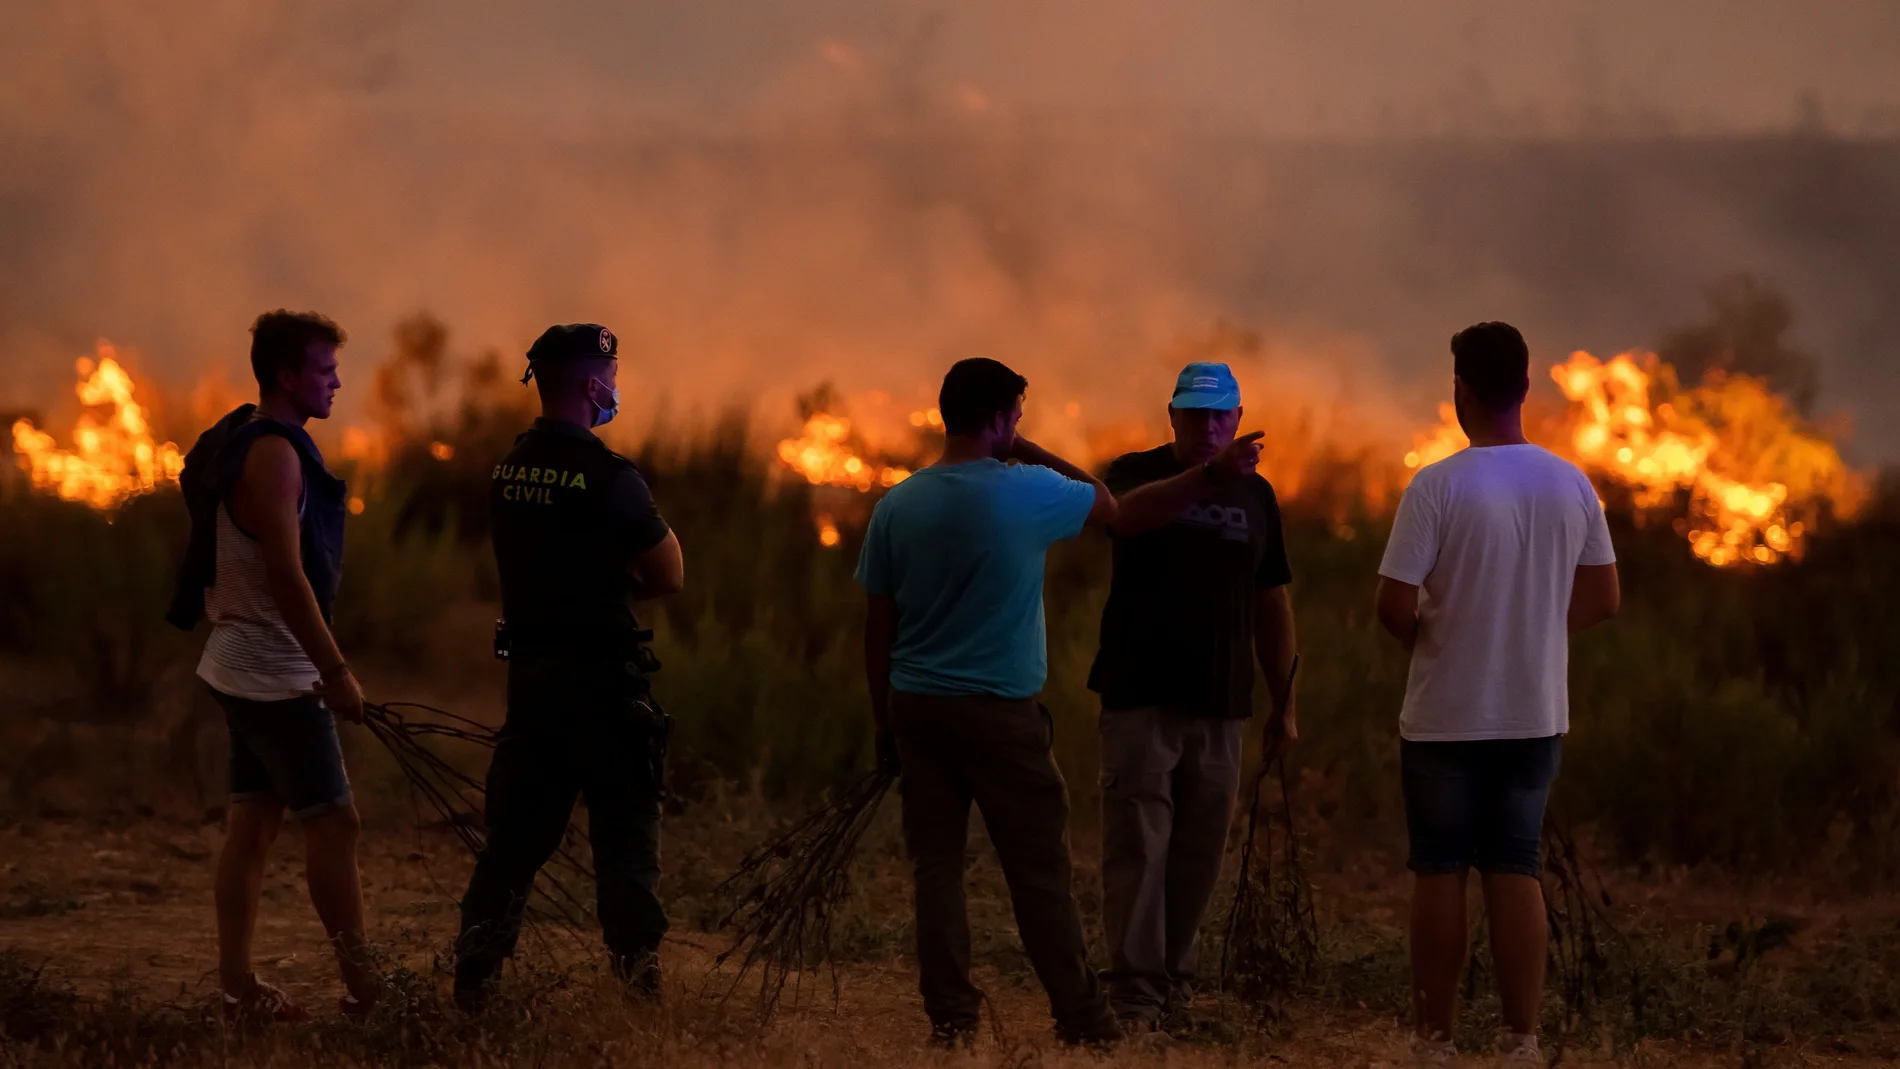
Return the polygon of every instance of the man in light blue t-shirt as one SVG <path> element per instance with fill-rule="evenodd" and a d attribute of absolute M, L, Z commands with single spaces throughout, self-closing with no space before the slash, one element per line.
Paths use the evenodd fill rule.
<path fill-rule="evenodd" d="M 1048 994 L 1059 1037 L 1075 1044 L 1105 1044 L 1120 1036 L 1091 966 L 1071 885 L 1066 787 L 1051 755 L 1051 724 L 1034 698 L 1047 677 L 1042 580 L 1047 546 L 1114 519 L 1115 501 L 1105 486 L 1085 471 L 1016 435 L 1027 380 L 997 361 L 973 358 L 956 363 L 946 375 L 938 403 L 947 432 L 943 458 L 896 486 L 879 502 L 866 533 L 857 579 L 867 592 L 866 666 L 881 758 L 902 768 L 903 827 L 915 870 L 917 947 L 922 992 L 934 1046 L 969 1046 L 975 1037 L 981 993 L 969 980 L 971 940 L 964 900 L 964 867 L 970 805 L 979 806 L 1008 882 L 1024 946 Z"/>

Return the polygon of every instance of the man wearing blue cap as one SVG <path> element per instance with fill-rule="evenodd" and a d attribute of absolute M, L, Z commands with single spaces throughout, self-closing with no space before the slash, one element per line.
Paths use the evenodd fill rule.
<path fill-rule="evenodd" d="M 1104 923 L 1111 959 L 1110 998 L 1125 1032 L 1187 1028 L 1200 925 L 1219 874 L 1241 770 L 1243 728 L 1253 709 L 1254 663 L 1257 659 L 1272 689 L 1270 735 L 1281 746 L 1297 737 L 1288 682 L 1295 651 L 1288 568 L 1277 501 L 1269 483 L 1256 472 L 1262 431 L 1236 438 L 1242 412 L 1237 382 L 1226 364 L 1195 362 L 1180 372 L 1169 408 L 1173 443 L 1116 458 L 1104 478 L 1121 505 L 1112 526 L 1113 576 L 1090 686 L 1101 695 Z"/>
<path fill-rule="evenodd" d="M 653 700 L 647 676 L 659 667 L 630 604 L 678 592 L 683 586 L 682 552 L 636 467 L 593 434 L 618 413 L 617 338 L 596 323 L 550 327 L 530 348 L 528 375 L 538 386 L 543 414 L 495 467 L 491 479 L 492 529 L 505 621 L 498 630 L 496 653 L 509 661 L 507 714 L 486 780 L 486 842 L 463 900 L 455 975 L 456 1001 L 469 1011 L 480 1008 L 489 981 L 516 944 L 525 903 L 538 872 L 561 844 L 577 797 L 586 798 L 602 929 L 615 973 L 637 994 L 658 994 L 658 949 L 668 925 L 657 891 L 664 758 L 670 721 Z"/>

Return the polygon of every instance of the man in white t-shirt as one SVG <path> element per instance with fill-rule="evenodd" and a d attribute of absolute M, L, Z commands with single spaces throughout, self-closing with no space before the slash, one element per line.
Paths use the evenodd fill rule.
<path fill-rule="evenodd" d="M 1540 1064 L 1537 1034 L 1548 937 L 1540 874 L 1542 823 L 1568 725 L 1567 662 L 1569 635 L 1614 615 L 1620 599 L 1614 555 L 1600 501 L 1587 477 L 1573 465 L 1524 439 L 1520 410 L 1529 388 L 1527 345 L 1515 327 L 1482 322 L 1453 337 L 1455 409 L 1472 446 L 1419 472 L 1403 496 L 1380 570 L 1378 612 L 1381 623 L 1412 655 L 1401 721 L 1401 760 L 1414 887 L 1410 932 L 1417 1056 L 1424 1063 L 1450 1061 L 1457 990 L 1467 954 L 1465 891 L 1469 868 L 1480 870 L 1507 1032 L 1502 1046 L 1507 1062 Z"/>

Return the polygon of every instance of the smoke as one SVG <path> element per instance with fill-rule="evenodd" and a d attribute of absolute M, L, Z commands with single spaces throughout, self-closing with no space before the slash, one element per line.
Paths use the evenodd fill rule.
<path fill-rule="evenodd" d="M 1792 332 L 1820 366 L 1819 406 L 1860 415 L 1862 453 L 1900 457 L 1900 435 L 1873 417 L 1900 397 L 1880 346 L 1900 323 L 1890 280 L 1900 276 L 1900 154 L 1891 143 L 1820 135 L 1877 133 L 1900 93 L 1887 63 L 1900 22 L 1866 5 L 1755 4 L 1753 29 L 1711 0 L 1650 14 L 1647 5 L 1541 4 L 1537 15 L 1471 0 L 1448 5 L 1280 3 L 957 5 L 841 0 L 798 5 L 263 2 L 164 7 L 117 0 L 0 8 L 0 359 L 17 372 L 0 385 L 0 406 L 41 405 L 69 389 L 71 360 L 103 335 L 144 356 L 140 368 L 179 392 L 210 371 L 243 383 L 244 327 L 259 310 L 282 305 L 323 309 L 350 328 L 344 414 L 358 413 L 395 322 L 424 307 L 451 325 L 451 348 L 519 353 L 548 322 L 598 319 L 622 335 L 629 408 L 703 409 L 739 400 L 789 420 L 792 395 L 828 378 L 849 395 L 883 390 L 899 409 L 929 397 L 945 364 L 979 353 L 1011 362 L 1031 377 L 1031 428 L 1056 444 L 1083 449 L 1093 426 L 1158 417 L 1179 354 L 1236 323 L 1261 339 L 1234 350 L 1255 412 L 1285 421 L 1306 409 L 1344 438 L 1402 442 L 1446 390 L 1445 338 L 1464 323 L 1498 316 L 1521 322 L 1542 357 L 1655 344 L 1667 326 L 1698 319 L 1707 283 L 1746 270 L 1786 292 L 1798 317 Z M 1739 141 L 1629 134 L 1787 131 L 1801 119 L 1805 133 Z"/>

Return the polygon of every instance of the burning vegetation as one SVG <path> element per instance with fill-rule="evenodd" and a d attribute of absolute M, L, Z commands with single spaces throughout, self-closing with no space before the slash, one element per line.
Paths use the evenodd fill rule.
<path fill-rule="evenodd" d="M 1823 525 L 1853 518 L 1867 494 L 1866 479 L 1849 469 L 1832 443 L 1802 417 L 1800 399 L 1784 396 L 1769 376 L 1703 360 L 1698 384 L 1685 388 L 1671 364 L 1650 353 L 1624 353 L 1606 361 L 1579 351 L 1549 371 L 1566 404 L 1560 412 L 1529 413 L 1532 437 L 1582 466 L 1603 493 L 1643 522 L 1666 522 L 1686 539 L 1695 557 L 1717 567 L 1763 566 L 1801 555 L 1807 538 Z M 70 449 L 24 417 L 12 425 L 14 451 L 33 489 L 104 510 L 177 482 L 184 460 L 176 444 L 156 441 L 134 381 L 104 340 L 93 355 L 78 360 L 76 394 L 85 407 L 74 426 Z M 854 422 L 844 401 L 827 385 L 800 398 L 801 433 L 776 442 L 775 456 L 783 470 L 820 490 L 812 518 L 821 547 L 842 547 L 845 527 L 862 518 L 871 497 L 907 479 L 940 440 L 943 420 L 934 408 L 886 414 L 884 421 Z M 1287 428 L 1298 447 L 1271 453 L 1262 468 L 1288 501 L 1331 515 L 1343 501 L 1372 516 L 1388 512 L 1393 500 L 1386 488 L 1469 445 L 1450 404 L 1443 403 L 1437 425 L 1415 435 L 1410 451 L 1352 450 L 1304 440 L 1305 424 Z M 345 427 L 339 455 L 371 474 L 385 467 L 393 450 L 413 448 L 445 466 L 461 454 L 442 432 L 444 418 L 425 418 L 417 398 L 435 396 L 447 330 L 420 316 L 398 330 L 398 352 L 378 372 L 371 404 L 374 428 Z M 1109 459 L 1109 443 L 1141 443 L 1153 437 L 1146 427 L 1085 427 L 1095 464 Z M 491 353 L 470 372 L 463 423 L 492 394 L 496 358 Z M 883 411 L 889 397 L 873 395 L 858 400 Z M 1080 416 L 1079 403 L 1057 405 L 1072 422 Z M 1351 532 L 1347 516 L 1334 516 L 1336 533 Z"/>
<path fill-rule="evenodd" d="M 1827 517 L 1851 518 L 1865 493 L 1831 442 L 1805 427 L 1790 405 L 1758 377 L 1715 370 L 1692 390 L 1679 387 L 1674 369 L 1648 354 L 1621 354 L 1606 363 L 1579 351 L 1550 373 L 1572 406 L 1567 441 L 1571 455 L 1596 478 L 1628 489 L 1634 507 L 1648 514 L 1670 514 L 1698 557 L 1713 565 L 1770 564 L 1800 553 L 1806 533 Z"/>
<path fill-rule="evenodd" d="M 134 399 L 135 385 L 110 342 L 100 340 L 94 356 L 78 358 L 76 394 L 84 408 L 72 431 L 72 449 L 61 448 L 54 437 L 25 418 L 15 420 L 11 429 L 14 450 L 34 489 L 102 510 L 114 509 L 131 497 L 177 483 L 185 461 L 175 443 L 155 441 L 145 408 Z"/>
<path fill-rule="evenodd" d="M 800 437 L 780 441 L 776 453 L 783 464 L 815 486 L 845 487 L 864 492 L 896 485 L 912 474 L 908 468 L 881 463 L 866 456 L 866 446 L 855 433 L 850 419 L 818 410 L 807 417 Z"/>
<path fill-rule="evenodd" d="M 1793 405 L 1762 378 L 1721 368 L 1709 369 L 1694 389 L 1680 386 L 1675 369 L 1651 353 L 1623 353 L 1606 362 L 1578 351 L 1549 372 L 1568 404 L 1562 412 L 1530 429 L 1534 438 L 1581 466 L 1605 493 L 1620 493 L 1639 520 L 1668 522 L 1685 537 L 1696 557 L 1716 567 L 1767 565 L 1801 554 L 1806 537 L 1826 521 L 1851 519 L 1866 495 L 1865 480 L 1849 469 L 1832 443 L 1806 423 Z M 926 452 L 918 442 L 882 449 L 869 444 L 833 394 L 825 388 L 804 400 L 804 433 L 777 445 L 780 463 L 815 486 L 844 488 L 868 495 L 896 484 L 912 472 L 889 459 L 897 455 L 913 466 Z M 1272 456 L 1263 468 L 1288 501 L 1342 499 L 1335 484 L 1344 478 L 1360 484 L 1343 499 L 1360 502 L 1377 515 L 1393 503 L 1383 491 L 1390 462 L 1373 455 L 1343 466 L 1338 455 L 1319 449 Z M 1406 475 L 1469 446 L 1449 401 L 1439 405 L 1439 424 L 1419 434 L 1401 460 Z M 836 521 L 828 512 L 816 518 L 822 545 L 842 544 Z M 1145 441 L 1134 429 L 1097 430 L 1090 441 Z M 935 410 L 911 414 L 912 429 L 942 429 Z M 1109 455 L 1093 455 L 1090 462 L 1104 464 Z"/>
<path fill-rule="evenodd" d="M 1760 377 L 1718 368 L 1705 373 L 1699 386 L 1682 388 L 1675 368 L 1649 353 L 1623 353 L 1606 362 L 1578 351 L 1549 371 L 1569 405 L 1561 416 L 1530 432 L 1589 473 L 1601 492 L 1621 493 L 1638 519 L 1666 521 L 1687 539 L 1696 558 L 1718 567 L 1769 565 L 1801 554 L 1808 535 L 1826 520 L 1851 520 L 1866 496 L 1865 480 L 1848 468 L 1833 444 L 1806 424 L 1789 402 Z M 1469 444 L 1450 404 L 1442 404 L 1439 425 L 1420 437 L 1403 462 L 1412 471 L 1448 456 Z"/>
<path fill-rule="evenodd" d="M 838 549 L 845 542 L 841 524 L 862 521 L 867 514 L 867 495 L 889 489 L 909 477 L 918 458 L 927 451 L 920 433 L 941 428 L 941 417 L 935 408 L 909 413 L 910 440 L 888 450 L 875 448 L 868 443 L 866 429 L 841 413 L 847 407 L 828 383 L 799 398 L 799 411 L 803 422 L 799 436 L 778 441 L 775 453 L 782 470 L 806 481 L 820 496 L 814 499 L 812 519 L 820 547 Z M 888 397 L 875 394 L 865 400 L 888 403 Z"/>

